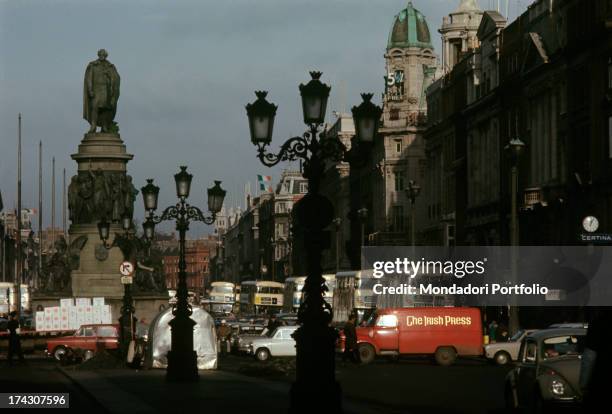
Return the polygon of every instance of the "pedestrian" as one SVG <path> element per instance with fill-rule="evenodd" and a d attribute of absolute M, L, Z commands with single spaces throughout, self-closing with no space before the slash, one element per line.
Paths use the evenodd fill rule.
<path fill-rule="evenodd" d="M 230 326 L 228 326 L 225 319 L 222 319 L 220 325 L 217 329 L 217 337 L 218 343 L 222 353 L 229 353 L 231 349 L 230 344 L 231 346 L 231 337 L 232 331 Z"/>
<path fill-rule="evenodd" d="M 492 320 L 488 327 L 489 335 L 489 341 L 490 343 L 494 343 L 496 342 L 497 332 L 498 325 L 496 320 Z"/>
<path fill-rule="evenodd" d="M 609 323 L 612 316 L 612 309 L 604 307 L 594 310 L 594 314 L 590 321 L 585 342 L 585 348 L 586 352 L 583 356 L 586 361 L 581 361 L 580 385 L 583 389 L 585 406 L 588 410 L 587 412 L 599 412 L 605 405 L 609 399 L 609 373 L 612 368 L 612 355 L 609 351 L 609 345 L 612 340 L 612 332 L 609 328 Z"/>
<path fill-rule="evenodd" d="M 351 314 L 348 320 L 345 324 L 343 329 L 345 338 L 345 343 L 344 350 L 342 358 L 342 362 L 344 362 L 348 359 L 355 363 L 359 363 L 359 355 L 357 345 L 357 337 L 355 324 L 356 322 L 356 314 Z"/>
<path fill-rule="evenodd" d="M 25 362 L 21 347 L 19 332 L 20 327 L 17 313 L 18 312 L 14 311 L 9 314 L 10 319 L 7 326 L 9 333 L 8 362 L 8 366 L 12 365 L 13 356 L 15 353 L 18 357 L 20 362 Z"/>
<path fill-rule="evenodd" d="M 266 332 L 267 336 L 271 337 L 276 329 L 280 326 L 281 326 L 280 322 L 278 321 L 275 314 L 271 314 L 267 325 L 267 330 Z"/>
<path fill-rule="evenodd" d="M 146 339 L 148 335 L 148 331 L 149 327 L 145 318 L 141 318 L 136 327 L 136 337 L 139 339 Z"/>
<path fill-rule="evenodd" d="M 500 342 L 506 342 L 508 341 L 508 337 L 509 335 L 507 326 L 502 322 L 500 322 L 496 330 L 496 339 Z"/>

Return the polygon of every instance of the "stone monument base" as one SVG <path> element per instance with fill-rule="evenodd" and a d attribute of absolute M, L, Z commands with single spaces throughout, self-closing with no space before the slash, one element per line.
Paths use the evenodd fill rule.
<path fill-rule="evenodd" d="M 69 232 L 71 241 L 75 240 L 80 237 L 86 237 L 87 241 L 80 253 L 79 268 L 71 272 L 72 286 L 72 293 L 74 297 L 101 297 L 117 299 L 123 297 L 123 287 L 121 283 L 119 269 L 124 257 L 119 248 L 114 247 L 109 250 L 105 248 L 100 240 L 96 224 L 83 224 L 81 225 L 71 225 Z M 112 244 L 115 234 L 122 231 L 118 224 L 112 224 L 108 243 Z"/>

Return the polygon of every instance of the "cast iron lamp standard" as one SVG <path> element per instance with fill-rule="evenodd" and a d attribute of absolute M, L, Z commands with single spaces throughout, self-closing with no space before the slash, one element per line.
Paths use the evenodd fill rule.
<path fill-rule="evenodd" d="M 177 301 L 172 310 L 174 317 L 169 323 L 171 327 L 171 349 L 168 354 L 168 362 L 166 378 L 170 381 L 198 381 L 197 355 L 193 348 L 193 329 L 196 322 L 190 318 L 193 310 L 188 302 L 188 293 L 186 279 L 185 239 L 190 222 L 199 221 L 208 224 L 214 223 L 217 214 L 221 210 L 226 192 L 220 186 L 221 181 L 215 181 L 215 185 L 207 190 L 208 198 L 208 206 L 211 216 L 206 217 L 198 207 L 192 206 L 186 201 L 189 196 L 191 183 L 193 176 L 187 172 L 185 166 L 180 166 L 181 171 L 174 176 L 176 184 L 176 192 L 179 200 L 177 204 L 166 208 L 160 216 L 155 215 L 158 202 L 159 187 L 155 186 L 152 179 L 147 179 L 147 185 L 141 188 L 146 214 L 146 218 L 143 224 L 145 237 L 150 240 L 154 237 L 155 225 L 163 221 L 174 220 L 176 224 L 176 229 L 179 233 L 179 269 L 178 276 Z"/>
<path fill-rule="evenodd" d="M 516 284 L 518 276 L 518 254 L 519 236 L 518 213 L 518 203 L 517 199 L 518 187 L 518 169 L 520 157 L 524 151 L 525 145 L 518 137 L 511 140 L 504 148 L 511 162 L 511 227 L 510 231 L 511 257 L 511 284 Z M 517 299 L 514 295 L 511 300 L 511 304 L 509 308 L 509 322 L 508 326 L 510 335 L 514 335 L 518 330 L 520 326 L 518 308 L 515 304 Z M 516 131 L 518 132 L 518 121 Z"/>
<path fill-rule="evenodd" d="M 291 389 L 290 412 L 316 412 L 322 407 L 341 413 L 341 388 L 335 377 L 335 344 L 337 337 L 335 330 L 329 326 L 333 316 L 330 304 L 326 303 L 323 296 L 327 289 L 322 274 L 321 261 L 323 249 L 329 248 L 330 234 L 324 229 L 331 224 L 334 216 L 332 203 L 319 193 L 325 162 L 329 160 L 341 160 L 348 151 L 338 139 L 325 138 L 321 130 L 331 87 L 320 81 L 321 72 L 311 72 L 311 82 L 299 85 L 302 101 L 304 123 L 309 129 L 301 136 L 289 138 L 282 146 L 278 154 L 268 153 L 266 148 L 271 142 L 277 106 L 265 100 L 267 92 L 261 91 L 256 92 L 257 100 L 246 106 L 252 143 L 257 147 L 258 157 L 265 166 L 271 167 L 283 161 L 303 160 L 304 171 L 303 176 L 308 179 L 308 192 L 296 205 L 292 211 L 304 230 L 304 244 L 306 251 L 308 272 L 303 291 L 304 299 L 298 312 L 298 320 L 301 325 L 295 333 L 297 355 L 296 368 L 296 380 Z M 371 102 L 372 94 L 363 94 L 363 102 L 352 110 L 358 142 L 373 142 L 377 132 L 382 110 Z"/>
<path fill-rule="evenodd" d="M 143 241 L 136 236 L 133 226 L 132 219 L 129 215 L 124 215 L 121 219 L 122 233 L 116 233 L 112 243 L 108 243 L 111 225 L 104 217 L 97 225 L 100 239 L 104 248 L 108 250 L 114 247 L 119 247 L 123 255 L 124 261 L 128 261 L 132 263 L 134 270 L 136 267 L 136 254 L 138 250 L 138 245 Z M 131 290 L 131 280 L 124 283 L 124 290 L 123 303 L 121 308 L 120 327 L 120 337 L 122 355 L 127 356 L 130 343 L 134 340 L 134 314 L 135 310 Z"/>
<path fill-rule="evenodd" d="M 414 246 L 416 245 L 415 218 L 416 213 L 415 206 L 415 202 L 421 191 L 421 187 L 413 180 L 408 181 L 408 187 L 405 189 L 407 196 L 410 201 L 411 205 L 411 245 L 413 248 L 413 254 L 414 252 Z"/>

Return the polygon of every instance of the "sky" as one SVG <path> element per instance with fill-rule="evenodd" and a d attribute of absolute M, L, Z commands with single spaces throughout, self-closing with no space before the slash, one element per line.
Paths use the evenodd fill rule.
<path fill-rule="evenodd" d="M 385 69 L 384 52 L 393 17 L 408 3 L 404 0 L 21 0 L 0 0 L 0 191 L 6 208 L 16 207 L 17 135 L 17 114 L 22 113 L 22 208 L 38 207 L 38 142 L 43 142 L 43 227 L 50 226 L 51 160 L 56 158 L 56 225 L 61 226 L 61 174 L 65 168 L 68 182 L 76 172 L 76 164 L 71 158 L 89 125 L 82 118 L 83 75 L 88 62 L 96 59 L 97 49 L 105 48 L 122 79 L 116 119 L 123 140 L 134 157 L 127 167 L 138 189 L 151 177 L 160 187 L 160 207 L 175 202 L 173 174 L 184 164 L 194 176 L 190 203 L 206 207 L 205 189 L 218 179 L 227 191 L 226 207 L 244 205 L 244 187 L 248 181 L 255 192 L 257 174 L 272 175 L 275 183 L 283 168 L 298 168 L 297 164 L 285 164 L 269 169 L 260 164 L 249 138 L 245 105 L 255 99 L 254 90 L 269 90 L 268 99 L 278 105 L 272 149 L 277 149 L 287 138 L 303 133 L 298 85 L 309 80 L 309 70 L 323 71 L 323 81 L 332 85 L 327 122 L 333 122 L 331 111 L 346 112 L 360 101 L 360 92 L 373 92 L 380 103 Z M 437 53 L 441 50 L 438 29 L 444 16 L 456 8 L 460 0 L 413 0 L 413 5 L 426 16 Z M 525 8 L 529 1 L 509 0 L 510 21 Z M 497 0 L 479 0 L 482 9 L 496 8 Z M 138 219 L 144 214 L 140 195 L 134 213 Z M 204 226 L 193 226 L 196 233 L 208 232 Z M 503 13 L 507 0 L 501 0 Z M 160 229 L 171 230 L 170 224 Z"/>

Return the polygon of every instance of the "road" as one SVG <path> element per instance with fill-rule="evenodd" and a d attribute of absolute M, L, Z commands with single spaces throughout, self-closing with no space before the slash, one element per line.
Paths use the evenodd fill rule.
<path fill-rule="evenodd" d="M 382 359 L 368 365 L 343 364 L 338 360 L 336 374 L 346 397 L 357 402 L 362 402 L 385 407 L 387 413 L 398 413 L 402 412 L 436 414 L 497 414 L 505 412 L 503 391 L 504 379 L 509 368 L 495 366 L 480 359 L 464 359 L 449 367 L 436 366 L 429 358 L 410 358 L 392 362 Z M 290 382 L 294 380 L 294 372 L 289 371 L 288 375 L 272 374 L 271 367 L 282 366 L 279 362 L 262 363 L 256 362 L 250 357 L 242 356 L 229 356 L 221 359 L 219 369 L 245 373 L 256 376 L 267 376 L 272 379 Z M 256 369 L 259 363 L 261 370 Z"/>
<path fill-rule="evenodd" d="M 83 392 L 58 370 L 54 361 L 41 357 L 28 357 L 25 364 L 16 363 L 10 367 L 7 366 L 4 353 L 0 357 L 0 389 L 2 393 L 20 392 L 37 393 L 69 393 L 70 410 L 81 413 L 86 412 L 89 414 L 105 412 L 96 402 Z"/>

